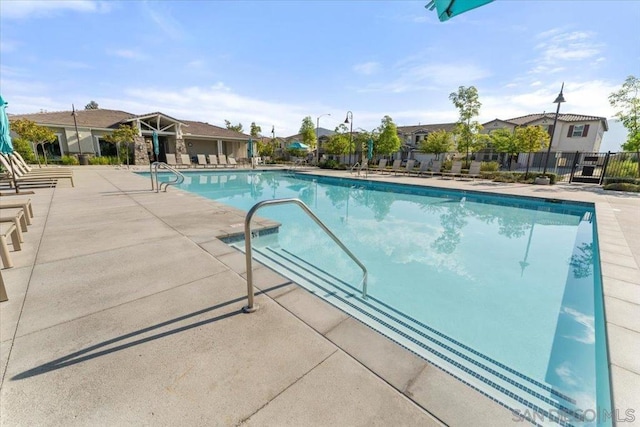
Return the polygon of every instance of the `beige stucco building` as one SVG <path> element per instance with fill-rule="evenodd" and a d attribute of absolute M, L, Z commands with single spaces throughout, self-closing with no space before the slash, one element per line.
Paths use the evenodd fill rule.
<path fill-rule="evenodd" d="M 182 154 L 187 154 L 191 157 L 201 154 L 224 154 L 229 157 L 242 158 L 247 157 L 247 146 L 250 136 L 245 134 L 202 122 L 177 119 L 160 112 L 137 115 L 117 110 L 96 109 L 92 110 L 82 110 L 72 111 L 50 112 L 9 116 L 10 122 L 20 119 L 27 119 L 52 130 L 56 135 L 57 140 L 38 147 L 38 151 L 46 150 L 48 156 L 55 158 L 67 155 L 86 154 L 92 156 L 115 155 L 115 147 L 103 138 L 122 125 L 132 126 L 138 134 L 133 143 L 133 160 L 135 164 L 147 164 L 154 160 L 166 161 L 166 153 L 175 153 L 179 162 Z M 153 152 L 152 139 L 153 132 L 157 132 L 159 143 L 159 154 L 157 160 Z"/>

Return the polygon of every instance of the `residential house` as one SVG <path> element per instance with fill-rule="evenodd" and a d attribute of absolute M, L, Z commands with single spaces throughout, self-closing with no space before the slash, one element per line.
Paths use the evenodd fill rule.
<path fill-rule="evenodd" d="M 549 159 L 548 165 L 564 166 L 569 157 L 573 158 L 576 152 L 581 153 L 595 153 L 599 152 L 604 133 L 608 130 L 608 123 L 606 118 L 602 117 L 574 114 L 558 114 L 556 130 L 553 125 L 555 117 L 554 113 L 537 113 L 505 120 L 496 119 L 483 124 L 483 133 L 490 133 L 498 129 L 507 129 L 513 132 L 516 127 L 535 126 L 541 126 L 548 132 L 551 138 L 551 145 L 550 150 L 553 154 Z M 543 162 L 546 155 L 547 148 L 531 156 L 523 152 L 518 159 L 519 165 L 526 164 L 528 158 L 531 165 L 538 165 Z M 481 161 L 498 160 L 498 153 L 493 153 L 490 147 L 478 153 L 476 157 Z"/>
<path fill-rule="evenodd" d="M 9 120 L 27 119 L 52 130 L 56 135 L 57 141 L 37 146 L 37 150 L 42 155 L 46 149 L 47 156 L 56 158 L 66 155 L 87 154 L 91 156 L 111 156 L 116 154 L 115 147 L 105 140 L 105 136 L 110 134 L 122 124 L 131 126 L 137 130 L 138 135 L 133 142 L 135 164 L 147 164 L 154 160 L 166 161 L 165 153 L 175 153 L 179 162 L 182 154 L 187 154 L 192 158 L 198 154 L 224 154 L 231 157 L 242 158 L 247 156 L 248 135 L 204 122 L 177 119 L 160 112 L 138 115 L 118 110 L 95 109 L 93 110 L 77 110 L 74 115 L 73 111 L 47 112 L 31 114 L 10 115 Z M 152 141 L 153 132 L 157 133 L 159 141 L 159 154 L 157 159 L 153 152 Z"/>

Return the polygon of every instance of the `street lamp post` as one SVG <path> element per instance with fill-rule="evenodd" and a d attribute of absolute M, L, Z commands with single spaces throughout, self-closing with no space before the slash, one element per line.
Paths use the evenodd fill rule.
<path fill-rule="evenodd" d="M 548 149 L 546 155 L 544 164 L 543 175 L 545 175 L 547 170 L 547 166 L 551 150 L 554 137 L 556 130 L 557 122 L 561 103 L 566 102 L 564 98 L 563 93 L 564 81 L 562 84 L 560 93 L 554 101 L 557 105 L 557 109 L 555 115 L 553 124 L 553 128 L 550 139 Z"/>
<path fill-rule="evenodd" d="M 79 154 L 81 155 L 84 153 L 82 153 L 80 137 L 78 129 L 76 117 L 77 115 L 74 105 L 72 103 L 72 114 L 74 122 L 75 130 L 78 143 Z"/>
<path fill-rule="evenodd" d="M 344 122 L 345 124 L 348 123 L 350 124 L 350 133 L 349 160 L 349 166 L 351 165 L 352 161 L 352 157 L 353 139 L 352 135 L 353 131 L 353 113 L 349 110 L 346 115 L 346 118 Z"/>
<path fill-rule="evenodd" d="M 317 141 L 316 146 L 316 163 L 319 163 L 319 143 L 320 145 L 319 136 L 319 122 L 320 118 L 325 116 L 329 116 L 332 114 L 328 113 L 325 113 L 327 114 L 323 114 L 317 117 L 316 134 Z"/>

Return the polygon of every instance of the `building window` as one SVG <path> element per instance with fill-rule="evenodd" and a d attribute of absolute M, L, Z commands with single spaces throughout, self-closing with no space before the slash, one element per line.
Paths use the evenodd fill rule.
<path fill-rule="evenodd" d="M 100 155 L 102 156 L 113 157 L 117 156 L 117 149 L 116 145 L 105 140 L 101 138 L 98 138 L 98 143 L 100 151 Z"/>
<path fill-rule="evenodd" d="M 46 158 L 51 159 L 59 160 L 62 156 L 62 151 L 60 143 L 60 136 L 56 133 L 56 140 L 51 142 L 47 142 L 39 144 L 37 144 L 37 151 L 39 156 L 46 156 Z"/>
<path fill-rule="evenodd" d="M 588 134 L 589 128 L 589 124 L 584 124 L 586 125 L 573 125 L 569 126 L 569 130 L 567 134 L 567 137 L 571 138 L 576 137 L 586 137 Z"/>

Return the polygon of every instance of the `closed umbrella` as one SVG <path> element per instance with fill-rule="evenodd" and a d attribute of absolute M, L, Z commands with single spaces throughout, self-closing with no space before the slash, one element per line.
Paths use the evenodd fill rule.
<path fill-rule="evenodd" d="M 159 152 L 159 141 L 158 136 L 156 131 L 153 131 L 152 136 L 153 150 L 156 158 L 156 162 L 158 160 Z"/>
<path fill-rule="evenodd" d="M 6 107 L 7 103 L 0 94 L 0 153 L 8 155 L 13 153 L 14 150 L 10 134 L 10 126 L 8 118 L 6 111 Z M 15 189 L 18 194 L 19 190 L 17 183 L 13 164 L 12 160 L 8 157 L 8 162 L 10 166 Z"/>
<path fill-rule="evenodd" d="M 251 167 L 255 169 L 255 165 L 253 159 L 254 152 L 253 151 L 253 142 L 251 138 L 248 140 L 247 147 L 247 158 L 248 156 L 250 163 L 251 161 Z"/>
<path fill-rule="evenodd" d="M 372 159 L 373 155 L 373 140 L 371 139 L 369 139 L 367 143 L 367 159 L 370 160 Z"/>

